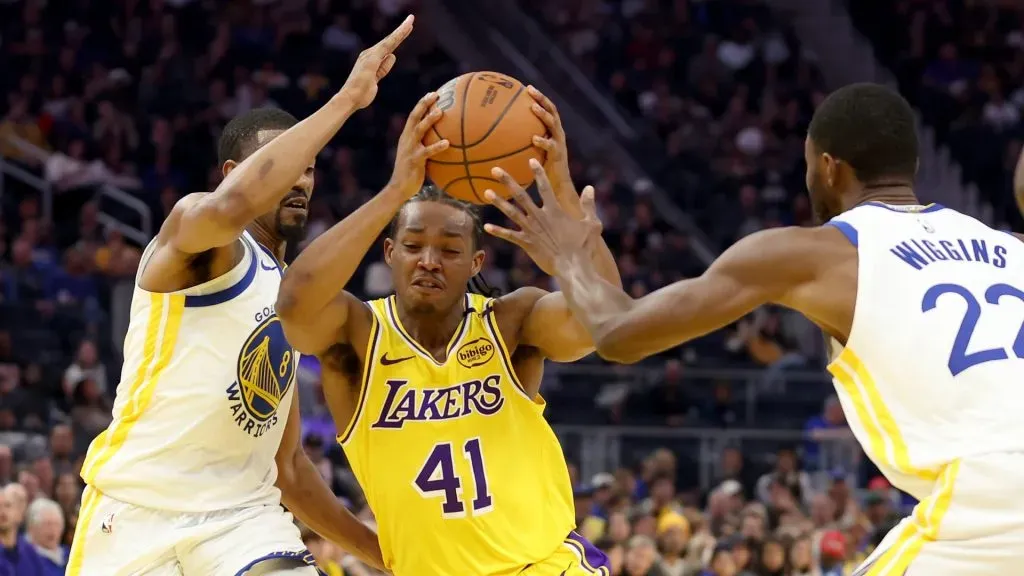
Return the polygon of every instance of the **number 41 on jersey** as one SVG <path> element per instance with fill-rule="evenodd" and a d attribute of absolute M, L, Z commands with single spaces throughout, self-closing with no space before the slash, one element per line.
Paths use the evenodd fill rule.
<path fill-rule="evenodd" d="M 425 498 L 443 497 L 442 506 L 442 517 L 447 518 L 460 518 L 466 515 L 465 505 L 462 499 L 463 488 L 462 484 L 463 480 L 455 472 L 454 448 L 450 442 L 442 442 L 434 446 L 413 483 L 417 491 Z M 484 514 L 493 509 L 493 502 L 489 491 L 480 438 L 470 438 L 461 448 L 462 456 L 469 462 L 472 473 L 476 497 L 471 501 L 472 515 L 477 516 Z"/>

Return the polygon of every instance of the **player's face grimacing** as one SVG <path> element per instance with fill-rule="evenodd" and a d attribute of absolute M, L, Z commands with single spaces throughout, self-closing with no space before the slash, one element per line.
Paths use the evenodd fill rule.
<path fill-rule="evenodd" d="M 838 183 L 839 176 L 838 163 L 831 155 L 819 152 L 809 135 L 805 140 L 806 184 L 810 198 L 813 213 L 816 223 L 823 224 L 842 212 L 842 205 Z"/>
<path fill-rule="evenodd" d="M 424 201 L 407 204 L 400 213 L 396 236 L 385 240 L 385 259 L 391 268 L 397 297 L 409 311 L 428 314 L 445 312 L 460 303 L 465 293 L 467 283 L 472 276 L 479 272 L 484 260 L 484 252 L 473 245 L 474 223 L 471 216 L 457 207 L 437 202 Z"/>

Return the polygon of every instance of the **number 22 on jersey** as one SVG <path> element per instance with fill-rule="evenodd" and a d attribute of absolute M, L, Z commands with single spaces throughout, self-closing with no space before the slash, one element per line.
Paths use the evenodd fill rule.
<path fill-rule="evenodd" d="M 950 283 L 943 283 L 931 287 L 924 295 L 922 302 L 922 312 L 926 313 L 936 307 L 940 296 L 947 294 L 956 294 L 964 300 L 967 307 L 953 343 L 948 362 L 948 367 L 952 375 L 956 376 L 971 367 L 988 362 L 1009 359 L 1005 348 L 994 348 L 971 352 L 967 351 L 973 334 L 982 314 L 982 305 L 973 293 L 964 286 Z M 998 305 L 1001 298 L 1005 296 L 1024 301 L 1024 292 L 1007 284 L 999 283 L 991 286 L 984 292 L 984 300 L 990 305 Z M 1010 349 L 1016 358 L 1024 358 L 1024 324 L 1022 324 Z"/>
<path fill-rule="evenodd" d="M 442 497 L 442 517 L 447 518 L 460 518 L 466 516 L 465 504 L 462 500 L 463 486 L 463 479 L 456 474 L 454 448 L 450 442 L 442 442 L 434 446 L 413 483 L 414 488 L 425 498 Z M 465 442 L 461 448 L 462 455 L 469 463 L 475 488 L 475 498 L 471 501 L 472 515 L 478 516 L 493 510 L 493 501 L 489 492 L 480 438 L 471 438 Z"/>

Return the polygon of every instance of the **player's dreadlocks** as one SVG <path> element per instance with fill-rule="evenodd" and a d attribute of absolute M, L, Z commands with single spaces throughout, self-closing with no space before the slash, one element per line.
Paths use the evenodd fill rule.
<path fill-rule="evenodd" d="M 218 146 L 218 155 L 221 166 L 228 160 L 240 162 L 257 150 L 259 143 L 257 137 L 260 130 L 286 130 L 298 123 L 297 119 L 289 113 L 277 108 L 257 108 L 237 116 L 226 125 L 221 135 Z"/>
<path fill-rule="evenodd" d="M 408 200 L 396 214 L 389 225 L 389 235 L 394 238 L 397 234 L 398 222 L 406 205 L 418 202 L 437 202 L 457 208 L 470 216 L 473 224 L 472 241 L 474 250 L 480 245 L 483 233 L 483 224 L 479 209 L 472 204 L 448 195 L 432 184 L 425 184 L 417 194 Z M 470 280 L 467 287 L 468 292 L 479 294 L 488 297 L 496 297 L 500 295 L 500 290 L 489 285 L 481 274 L 476 274 Z"/>

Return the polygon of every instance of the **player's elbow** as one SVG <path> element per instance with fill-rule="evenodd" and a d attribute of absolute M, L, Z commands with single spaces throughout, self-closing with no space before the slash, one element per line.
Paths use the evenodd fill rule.
<path fill-rule="evenodd" d="M 594 336 L 594 344 L 597 354 L 604 359 L 621 364 L 635 364 L 646 357 L 642 350 L 638 350 L 634 344 L 636 339 L 631 337 L 623 330 L 615 325 L 609 323 L 604 326 L 599 326 L 597 332 Z"/>

